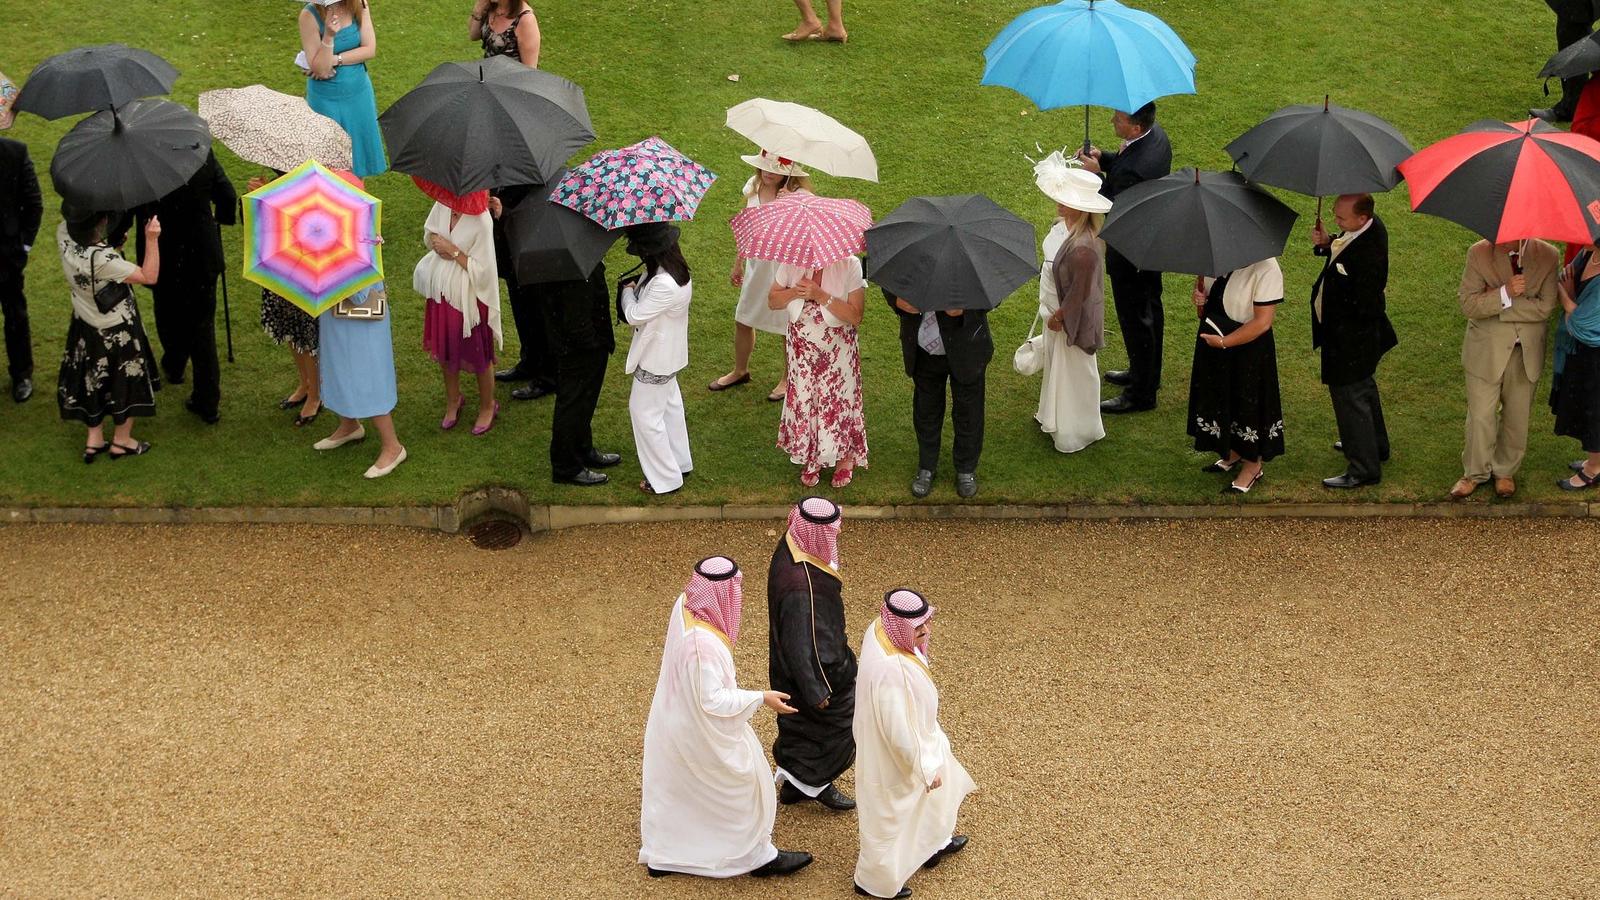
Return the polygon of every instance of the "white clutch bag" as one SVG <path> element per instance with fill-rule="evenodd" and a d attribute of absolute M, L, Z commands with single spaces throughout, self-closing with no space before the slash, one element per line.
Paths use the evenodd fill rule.
<path fill-rule="evenodd" d="M 301 50 L 296 55 L 294 59 L 294 65 L 301 70 L 303 74 L 309 75 L 310 71 L 309 66 L 305 52 Z"/>
<path fill-rule="evenodd" d="M 1043 346 L 1045 336 L 1044 332 L 1034 333 L 1042 321 L 1042 313 L 1037 315 L 1026 339 L 1015 351 L 1013 359 L 1013 367 L 1020 375 L 1031 376 L 1043 371 L 1045 350 Z"/>

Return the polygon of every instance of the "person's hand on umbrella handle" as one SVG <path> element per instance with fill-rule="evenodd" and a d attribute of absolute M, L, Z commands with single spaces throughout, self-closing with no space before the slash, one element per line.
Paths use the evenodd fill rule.
<path fill-rule="evenodd" d="M 798 711 L 784 701 L 790 700 L 790 694 L 774 690 L 768 690 L 763 693 L 763 704 L 780 714 L 792 714 Z"/>
<path fill-rule="evenodd" d="M 1311 234 L 1313 244 L 1318 247 L 1325 247 L 1331 244 L 1331 237 L 1323 227 L 1323 224 L 1319 217 L 1314 224 Z"/>
<path fill-rule="evenodd" d="M 1080 152 L 1077 158 L 1081 163 L 1084 170 L 1096 174 L 1101 172 L 1098 155 L 1100 151 L 1097 149 L 1092 149 L 1089 155 Z"/>
<path fill-rule="evenodd" d="M 1526 277 L 1524 273 L 1514 274 L 1506 286 L 1507 292 L 1512 296 L 1523 296 L 1526 290 Z"/>
<path fill-rule="evenodd" d="M 148 221 L 145 227 L 146 239 L 153 239 L 159 237 L 162 231 L 158 216 L 152 216 Z"/>
<path fill-rule="evenodd" d="M 1198 314 L 1202 312 L 1207 301 L 1207 293 L 1197 286 L 1191 295 L 1191 300 L 1195 307 Z"/>
<path fill-rule="evenodd" d="M 805 277 L 798 282 L 795 287 L 798 292 L 798 296 L 805 301 L 812 301 L 816 298 L 814 290 L 817 285 L 809 277 Z"/>
<path fill-rule="evenodd" d="M 503 205 L 501 201 L 498 197 L 490 196 L 488 199 L 488 210 L 493 218 L 498 219 L 502 216 L 503 210 Z"/>

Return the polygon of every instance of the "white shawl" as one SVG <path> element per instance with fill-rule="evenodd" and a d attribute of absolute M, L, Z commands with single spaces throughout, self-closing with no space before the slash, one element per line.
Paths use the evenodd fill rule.
<path fill-rule="evenodd" d="M 461 215 L 454 229 L 450 227 L 451 210 L 442 203 L 435 202 L 424 225 L 424 246 L 428 249 L 414 268 L 413 287 L 423 297 L 447 303 L 463 314 L 463 337 L 467 337 L 480 321 L 477 303 L 482 302 L 488 310 L 488 322 L 499 348 L 503 342 L 498 278 L 491 215 L 486 212 L 476 215 Z M 428 234 L 442 235 L 457 246 L 468 260 L 464 270 L 455 261 L 441 257 L 428 245 Z"/>

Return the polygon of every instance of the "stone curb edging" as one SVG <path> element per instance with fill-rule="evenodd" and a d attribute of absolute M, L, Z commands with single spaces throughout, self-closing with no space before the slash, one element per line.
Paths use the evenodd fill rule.
<path fill-rule="evenodd" d="M 783 520 L 790 507 L 773 505 L 672 506 L 581 506 L 531 505 L 519 491 L 493 488 L 470 492 L 451 505 L 412 507 L 134 507 L 112 508 L 76 507 L 0 507 L 0 524 L 287 524 L 400 526 L 458 533 L 464 524 L 489 516 L 511 517 L 538 531 L 597 525 L 691 521 Z M 1412 503 L 1266 503 L 1227 505 L 1106 504 L 1080 503 L 1056 505 L 907 505 L 848 506 L 850 517 L 858 519 L 1050 520 L 1300 518 L 1600 518 L 1600 503 L 1509 503 L 1468 501 Z"/>

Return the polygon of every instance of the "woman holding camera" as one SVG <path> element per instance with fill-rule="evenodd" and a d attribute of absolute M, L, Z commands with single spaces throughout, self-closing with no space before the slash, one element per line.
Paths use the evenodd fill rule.
<path fill-rule="evenodd" d="M 383 145 L 373 87 L 365 63 L 376 56 L 375 32 L 367 0 L 338 0 L 329 4 L 308 3 L 299 15 L 299 34 L 308 72 L 306 102 L 313 110 L 336 121 L 351 138 L 355 174 L 364 178 L 384 173 L 388 167 Z"/>
<path fill-rule="evenodd" d="M 78 210 L 64 204 L 56 238 L 71 296 L 72 313 L 58 380 L 58 404 L 62 420 L 83 422 L 88 428 L 83 461 L 91 464 L 103 453 L 115 460 L 147 453 L 152 445 L 132 438 L 134 418 L 155 415 L 154 392 L 160 389 L 159 370 L 130 285 L 155 285 L 160 269 L 159 237 L 162 231 L 158 217 L 151 217 L 145 227 L 146 250 L 142 267 L 128 260 L 107 240 L 111 214 Z M 110 415 L 115 425 L 111 441 L 105 439 L 102 421 Z"/>

